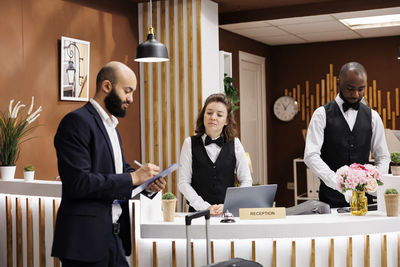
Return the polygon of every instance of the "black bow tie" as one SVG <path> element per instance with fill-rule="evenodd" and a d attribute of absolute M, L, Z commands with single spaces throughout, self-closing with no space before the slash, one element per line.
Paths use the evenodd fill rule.
<path fill-rule="evenodd" d="M 353 108 L 354 110 L 358 110 L 359 108 L 359 106 L 360 102 L 352 103 L 344 102 L 342 106 L 345 113 L 349 108 Z"/>
<path fill-rule="evenodd" d="M 213 140 L 208 136 L 206 136 L 205 141 L 205 146 L 210 145 L 208 144 L 214 143 L 221 147 L 223 146 L 224 141 L 222 137 L 221 136 L 214 140 Z"/>

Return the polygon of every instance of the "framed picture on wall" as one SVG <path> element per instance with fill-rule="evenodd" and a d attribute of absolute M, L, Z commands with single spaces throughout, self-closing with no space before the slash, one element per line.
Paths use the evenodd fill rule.
<path fill-rule="evenodd" d="M 72 101 L 88 101 L 89 91 L 89 74 L 90 52 L 90 42 L 71 38 L 61 36 L 61 74 L 60 97 L 61 100 Z"/>

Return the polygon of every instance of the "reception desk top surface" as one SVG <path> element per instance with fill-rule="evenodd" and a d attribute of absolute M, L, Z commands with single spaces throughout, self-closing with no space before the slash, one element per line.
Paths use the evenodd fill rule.
<path fill-rule="evenodd" d="M 349 236 L 393 232 L 400 232 L 400 217 L 387 217 L 385 213 L 374 211 L 369 212 L 364 216 L 354 216 L 348 213 L 344 214 L 338 214 L 334 209 L 332 214 L 316 215 L 308 215 L 288 216 L 284 219 L 258 220 L 241 220 L 235 217 L 236 223 L 220 223 L 221 218 L 212 217 L 210 221 L 209 233 L 210 239 L 275 238 L 292 238 L 315 237 Z M 142 222 L 140 229 L 142 238 L 185 238 L 185 231 L 184 214 L 178 213 L 175 218 L 175 222 L 168 223 L 160 221 Z M 205 221 L 204 218 L 192 220 L 191 233 L 192 238 L 204 238 L 205 234 L 204 225 Z"/>

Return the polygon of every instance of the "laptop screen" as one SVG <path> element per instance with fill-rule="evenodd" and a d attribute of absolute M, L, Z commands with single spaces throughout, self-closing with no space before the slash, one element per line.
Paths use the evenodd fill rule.
<path fill-rule="evenodd" d="M 259 208 L 272 207 L 274 200 L 277 188 L 277 184 L 271 184 L 269 185 L 263 185 L 247 187 L 228 187 L 226 192 L 223 211 L 225 213 L 227 209 L 233 216 L 238 217 L 239 215 L 239 208 Z"/>

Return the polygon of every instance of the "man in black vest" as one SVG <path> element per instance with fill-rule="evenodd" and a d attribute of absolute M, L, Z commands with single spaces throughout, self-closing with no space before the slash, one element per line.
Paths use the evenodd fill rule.
<path fill-rule="evenodd" d="M 342 66 L 338 79 L 337 84 L 340 91 L 334 100 L 316 109 L 311 119 L 307 133 L 306 145 L 304 156 L 304 162 L 321 180 L 319 192 L 319 199 L 324 202 L 328 203 L 331 207 L 340 207 L 347 206 L 352 192 L 348 191 L 344 194 L 337 190 L 337 180 L 335 171 L 344 165 L 350 165 L 353 163 L 365 164 L 369 162 L 369 158 L 370 152 L 375 160 L 375 164 L 382 174 L 387 174 L 390 161 L 390 157 L 385 138 L 383 123 L 377 112 L 371 109 L 361 102 L 363 97 L 367 79 L 367 74 L 365 68 L 360 64 L 356 62 L 349 62 Z M 367 195 L 369 202 L 372 201 L 371 196 Z"/>

